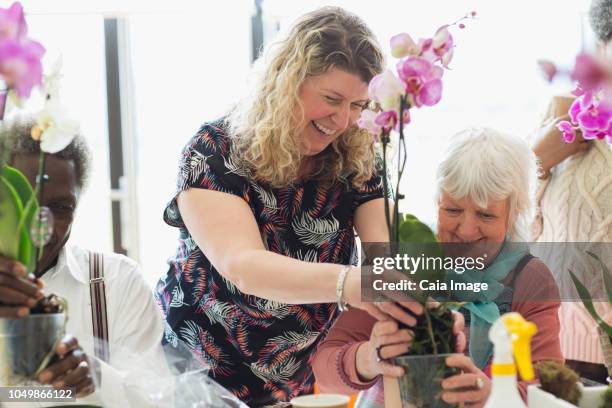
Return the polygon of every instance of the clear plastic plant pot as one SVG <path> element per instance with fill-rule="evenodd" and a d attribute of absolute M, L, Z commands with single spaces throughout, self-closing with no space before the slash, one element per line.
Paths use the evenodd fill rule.
<path fill-rule="evenodd" d="M 456 407 L 457 405 L 445 403 L 441 398 L 442 390 L 441 385 L 441 381 L 446 378 L 458 373 L 458 369 L 448 367 L 445 362 L 446 358 L 452 354 L 440 354 L 436 355 L 410 355 L 397 357 L 393 359 L 393 364 L 405 368 L 405 374 L 399 378 L 399 385 L 402 408 L 449 408 Z"/>
<path fill-rule="evenodd" d="M 19 319 L 0 318 L 0 386 L 19 385 L 33 380 L 38 370 L 46 366 L 53 354 L 54 347 L 64 334 L 66 314 L 62 313 L 36 314 Z"/>

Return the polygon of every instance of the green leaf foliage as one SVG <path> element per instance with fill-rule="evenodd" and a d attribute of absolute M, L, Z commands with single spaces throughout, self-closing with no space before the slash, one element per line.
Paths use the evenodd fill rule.
<path fill-rule="evenodd" d="M 608 302 L 612 304 L 612 277 L 609 270 L 605 264 L 601 260 L 597 255 L 587 250 L 586 253 L 595 259 L 600 265 L 602 269 L 602 272 L 604 284 L 608 298 Z"/>
<path fill-rule="evenodd" d="M 399 219 L 399 229 L 400 241 L 398 251 L 400 254 L 418 258 L 418 257 L 433 258 L 443 257 L 443 253 L 442 249 L 438 244 L 436 236 L 432 229 L 412 214 L 407 214 Z M 417 282 L 426 279 L 433 281 L 438 280 L 444 280 L 445 275 L 445 271 L 441 270 L 430 270 L 420 270 L 411 275 L 411 279 Z"/>
<path fill-rule="evenodd" d="M 2 176 L 0 179 L 0 254 L 13 259 L 19 259 L 19 254 L 20 244 L 16 238 L 20 220 L 23 213 L 23 207 L 20 199 L 14 187 Z"/>
<path fill-rule="evenodd" d="M 578 279 L 570 269 L 570 275 L 580 297 L 585 307 L 591 316 L 602 329 L 606 332 L 608 336 L 612 337 L 612 327 L 607 324 L 598 314 L 593 305 L 592 297 L 586 288 Z"/>
<path fill-rule="evenodd" d="M 411 214 L 407 214 L 402 218 L 400 216 L 399 225 L 400 242 L 407 243 L 436 243 L 437 241 L 435 234 L 427 225 L 421 222 L 418 218 Z"/>
<path fill-rule="evenodd" d="M 31 185 L 22 173 L 12 167 L 4 166 L 0 176 L 0 254 L 19 261 L 26 266 L 29 270 L 33 270 L 35 263 L 35 253 L 29 237 L 29 232 L 32 220 L 38 208 Z"/>

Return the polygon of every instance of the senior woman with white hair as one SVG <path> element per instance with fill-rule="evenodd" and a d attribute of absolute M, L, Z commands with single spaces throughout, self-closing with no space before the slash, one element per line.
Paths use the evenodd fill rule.
<path fill-rule="evenodd" d="M 477 308 L 485 304 L 496 309 L 495 315 L 515 310 L 537 325 L 538 331 L 532 340 L 532 361 L 550 360 L 563 361 L 559 345 L 558 290 L 546 265 L 510 242 L 526 241 L 533 212 L 533 187 L 535 183 L 535 157 L 527 145 L 520 139 L 505 135 L 491 129 L 474 128 L 463 131 L 451 139 L 451 144 L 437 172 L 438 239 L 442 242 L 481 244 L 494 251 L 483 272 L 482 279 L 502 283 L 503 290 L 497 297 L 474 304 L 465 318 L 473 322 L 465 327 L 489 327 L 490 321 L 480 325 L 473 324 L 480 319 Z M 313 361 L 314 374 L 322 391 L 352 394 L 360 390 L 366 390 L 357 407 L 374 407 L 383 405 L 382 376 L 400 377 L 404 369 L 379 358 L 389 359 L 410 351 L 411 334 L 409 329 L 400 328 L 396 322 L 391 320 L 378 322 L 359 310 L 351 310 L 342 314 L 318 349 Z M 490 366 L 492 347 L 485 333 L 471 333 L 466 328 L 466 334 L 469 340 L 469 355 L 453 355 L 447 359 L 447 364 L 461 369 L 463 373 L 444 379 L 442 399 L 450 403 L 464 402 L 476 407 L 484 405 L 491 391 Z M 527 384 L 520 382 L 519 389 L 524 398 Z"/>

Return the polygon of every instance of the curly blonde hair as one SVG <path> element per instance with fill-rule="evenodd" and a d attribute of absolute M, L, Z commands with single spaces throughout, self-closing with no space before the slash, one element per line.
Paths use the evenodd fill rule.
<path fill-rule="evenodd" d="M 275 188 L 285 186 L 297 180 L 299 167 L 303 157 L 299 131 L 303 126 L 303 108 L 299 96 L 300 88 L 307 77 L 322 74 L 332 68 L 337 68 L 356 75 L 366 83 L 384 69 L 384 57 L 372 32 L 359 17 L 337 7 L 325 7 L 304 15 L 298 20 L 285 38 L 272 43 L 254 65 L 254 87 L 250 95 L 234 107 L 228 116 L 229 132 L 234 142 L 233 156 L 257 179 Z M 304 177 L 320 180 L 327 184 L 337 181 L 349 182 L 358 188 L 373 174 L 375 166 L 375 154 L 372 138 L 363 130 L 353 125 L 335 140 L 322 152 L 313 157 L 313 170 Z"/>

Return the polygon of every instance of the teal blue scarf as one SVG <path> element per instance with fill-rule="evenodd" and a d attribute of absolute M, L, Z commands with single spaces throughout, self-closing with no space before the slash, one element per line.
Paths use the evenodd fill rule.
<path fill-rule="evenodd" d="M 452 279 L 456 282 L 475 283 L 479 282 L 488 284 L 487 291 L 465 293 L 461 291 L 453 292 L 453 299 L 463 302 L 468 302 L 462 306 L 470 311 L 471 319 L 469 341 L 469 355 L 478 367 L 483 369 L 491 357 L 493 350 L 493 346 L 488 337 L 490 327 L 500 316 L 499 306 L 493 301 L 503 292 L 505 286 L 502 282 L 524 256 L 528 252 L 527 244 L 510 243 L 507 237 L 500 251 L 493 261 L 483 270 L 470 270 L 460 274 L 452 272 L 447 278 Z"/>

